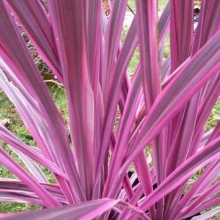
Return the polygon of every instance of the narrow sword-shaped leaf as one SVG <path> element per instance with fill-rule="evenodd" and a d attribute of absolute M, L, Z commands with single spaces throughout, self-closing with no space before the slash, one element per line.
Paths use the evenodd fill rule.
<path fill-rule="evenodd" d="M 139 150 L 138 146 L 142 146 L 142 148 L 152 139 L 151 136 L 154 137 L 168 120 L 170 120 L 179 109 L 194 95 L 197 90 L 208 81 L 211 76 L 215 74 L 220 65 L 219 59 L 220 57 L 220 53 L 219 51 L 220 45 L 219 41 L 220 37 L 220 33 L 217 33 L 191 60 L 184 63 L 184 67 L 180 69 L 178 73 L 174 78 L 170 84 L 160 93 L 144 122 L 138 136 L 136 140 L 137 145 L 134 143 L 135 148 L 129 160 L 135 157 L 136 153 L 134 152 Z M 203 62 L 203 66 L 195 65 L 199 62 Z M 151 131 L 149 135 L 148 136 L 148 131 Z M 167 102 L 169 98 L 171 101 Z M 123 165 L 126 166 L 128 162 Z"/>
<path fill-rule="evenodd" d="M 91 201 L 77 205 L 73 206 L 67 206 L 60 208 L 52 209 L 41 211 L 36 211 L 9 217 L 4 219 L 11 220 L 24 220 L 29 219 L 36 220 L 40 218 L 46 219 L 49 220 L 58 220 L 61 218 L 66 218 L 64 219 L 69 220 L 73 219 L 76 220 L 93 219 L 118 204 L 125 207 L 130 208 L 137 212 L 141 220 L 142 219 L 149 219 L 142 211 L 135 207 L 131 206 L 128 204 L 122 201 L 118 200 L 109 199 L 105 198 L 107 199 L 95 200 Z"/>
<path fill-rule="evenodd" d="M 218 195 L 217 197 L 213 197 L 215 198 L 208 200 L 210 201 L 204 202 L 203 203 L 203 204 L 198 207 L 192 211 L 193 212 L 187 213 L 188 214 L 184 217 L 189 217 L 194 215 L 195 214 L 207 209 L 214 206 L 219 205 L 220 201 L 220 197 Z"/>
<path fill-rule="evenodd" d="M 198 25 L 196 32 L 193 48 L 193 54 L 198 51 L 198 49 L 202 47 L 215 33 L 219 31 L 220 25 L 219 19 L 220 7 L 218 0 L 214 0 L 210 1 L 206 0 L 202 0 L 204 1 L 201 1 L 201 6 Z"/>
<path fill-rule="evenodd" d="M 24 169 L 20 167 L 17 163 L 0 148 L 0 152 L 2 159 L 1 161 L 4 166 L 5 166 L 21 179 L 24 182 L 34 191 L 45 204 L 46 206 L 51 207 L 61 206 L 61 205 L 57 200 L 56 198 L 55 198 L 51 195 L 37 182 L 28 174 L 24 171 Z"/>
<path fill-rule="evenodd" d="M 57 52 L 56 50 L 55 41 L 50 23 L 48 17 L 49 17 L 43 8 L 39 1 L 24 1 L 26 0 L 17 1 L 5 0 L 6 4 L 11 8 L 16 15 L 20 22 L 21 22 L 22 26 L 30 37 L 41 56 L 44 60 L 49 66 L 55 75 L 56 75 L 60 82 L 63 82 L 63 78 Z"/>
<path fill-rule="evenodd" d="M 220 46 L 220 33 L 217 33 L 190 61 L 188 60 L 184 63 L 182 68 L 178 69 L 178 73 L 174 78 L 159 95 L 156 100 L 148 115 L 144 121 L 142 125 L 140 131 L 137 127 L 137 132 L 138 136 L 133 144 L 133 148 L 128 152 L 133 152 L 126 160 L 121 169 L 123 173 L 138 154 L 138 152 L 146 146 L 152 138 L 156 136 L 161 129 L 165 124 L 168 121 L 173 117 L 175 112 L 183 106 L 202 85 L 204 85 L 213 74 L 215 74 L 220 65 L 219 58 L 220 60 L 220 54 L 219 50 Z M 195 65 L 199 62 L 203 62 L 203 66 Z M 113 184 L 113 188 L 118 186 Z M 137 136 L 134 135 L 131 139 Z M 119 164 L 115 164 L 116 167 Z"/>
<path fill-rule="evenodd" d="M 178 2 L 174 0 L 171 0 L 171 18 L 170 25 L 171 25 L 170 29 L 171 59 L 171 71 L 173 71 L 184 61 L 189 57 L 191 51 L 193 36 L 193 14 L 194 4 L 193 6 L 194 1 L 190 0 L 187 0 Z M 185 15 L 186 11 L 188 16 Z"/>
<path fill-rule="evenodd" d="M 184 206 L 187 206 L 190 201 L 191 201 L 192 197 L 201 191 L 205 190 L 205 186 L 206 187 L 210 186 L 208 185 L 209 181 L 211 183 L 210 179 L 216 171 L 216 169 L 219 165 L 219 160 L 208 165 L 208 166 L 205 170 L 193 185 L 190 189 L 184 196 L 179 203 L 176 209 L 172 210 L 170 212 L 168 217 L 172 218 L 176 215 L 182 210 Z M 214 181 L 214 178 L 211 179 Z M 214 176 L 216 176 L 215 174 Z"/>
<path fill-rule="evenodd" d="M 209 219 L 215 215 L 220 212 L 220 207 L 216 207 L 212 209 L 212 210 L 205 213 L 199 216 L 193 217 L 192 220 L 200 220 Z"/>
<path fill-rule="evenodd" d="M 76 1 L 67 0 L 63 5 L 63 1 L 58 0 L 54 1 L 48 1 L 48 4 L 54 31 L 64 78 L 64 84 L 66 88 L 70 121 L 70 131 L 76 153 L 80 180 L 83 191 L 86 196 L 86 199 L 90 199 L 92 195 L 92 191 L 94 182 L 94 174 L 93 170 L 94 164 L 93 158 L 94 142 L 94 96 L 88 72 L 88 66 L 86 54 L 84 19 L 81 19 L 82 15 L 86 13 L 83 9 L 83 2 L 78 0 Z"/>
<path fill-rule="evenodd" d="M 101 141 L 101 147 L 100 152 L 96 161 L 96 174 L 100 174 L 100 171 L 103 165 L 105 159 L 108 152 L 109 141 L 111 137 L 115 121 L 115 116 L 117 105 L 119 101 L 121 90 L 123 84 L 124 76 L 126 72 L 128 64 L 137 45 L 137 40 L 135 30 L 135 23 L 133 19 L 133 24 L 129 30 L 123 46 L 121 51 L 118 43 L 113 42 L 111 37 L 113 33 L 118 36 L 114 36 L 119 42 L 123 22 L 124 14 L 126 7 L 126 0 L 121 1 L 116 1 L 113 7 L 115 12 L 115 17 L 112 17 L 108 24 L 106 32 L 105 39 L 106 43 L 104 49 L 105 54 L 103 61 L 103 68 L 101 77 L 102 81 L 103 99 L 105 112 L 104 119 L 103 133 Z M 105 88 L 108 84 L 108 89 Z"/>
<path fill-rule="evenodd" d="M 112 80 L 114 76 L 112 76 L 112 71 L 116 62 L 120 46 L 119 42 L 120 42 L 121 33 L 123 25 L 124 17 L 126 9 L 127 1 L 128 0 L 123 0 L 119 1 L 115 1 L 113 5 L 112 12 L 115 16 L 110 16 L 107 26 L 106 32 L 104 38 L 105 36 L 104 52 L 105 54 L 103 62 L 104 62 L 103 67 L 102 79 L 101 83 L 104 97 L 104 103 L 109 100 L 108 99 L 108 95 L 110 95 L 109 86 L 107 86 Z"/>
<path fill-rule="evenodd" d="M 125 149 L 126 144 L 129 139 L 130 131 L 131 133 L 131 128 L 134 122 L 136 113 L 135 110 L 138 107 L 141 96 L 141 78 L 140 74 L 138 74 L 140 70 L 140 67 L 138 66 L 130 87 L 127 100 L 122 117 L 119 123 L 119 126 L 117 134 L 117 142 L 110 161 L 109 168 L 111 171 L 108 176 L 106 182 L 104 191 L 104 195 L 108 195 L 107 194 L 112 184 L 113 179 L 114 179 L 118 172 L 119 171 L 115 169 L 115 163 L 119 166 L 121 166 L 123 157 L 118 157 L 118 155 L 124 156 L 125 154 Z M 128 121 L 127 118 L 131 118 Z"/>
<path fill-rule="evenodd" d="M 87 23 L 85 37 L 86 35 L 86 47 L 88 59 L 88 73 L 94 93 L 94 125 L 95 129 L 94 142 L 94 161 L 98 161 L 98 157 L 101 147 L 102 128 L 103 128 L 104 115 L 103 94 L 101 90 L 101 78 L 103 54 L 103 47 L 102 49 L 103 43 L 102 37 L 104 33 L 102 23 L 102 14 L 101 1 L 88 1 L 88 8 L 87 15 L 88 19 L 86 21 Z M 93 192 L 93 199 L 98 199 L 100 194 L 100 189 L 94 187 Z M 98 181 L 98 178 L 94 178 Z M 96 168 L 96 163 L 95 166 Z"/>
<path fill-rule="evenodd" d="M 29 203 L 38 205 L 43 206 L 44 206 L 44 204 L 40 199 L 36 198 L 26 195 L 22 195 L 21 193 L 12 192 L 6 191 L 8 192 L 0 192 L 0 202 L 18 203 Z"/>
<path fill-rule="evenodd" d="M 219 192 L 220 188 L 220 183 L 215 183 L 217 184 L 213 184 L 210 188 L 205 191 L 196 199 L 181 213 L 181 216 L 183 216 L 189 213 L 194 209 L 197 207 L 198 207 L 205 201 L 210 197 L 211 197 L 217 193 Z"/>
<path fill-rule="evenodd" d="M 136 0 L 137 14 L 137 20 L 139 24 L 137 27 L 138 36 L 140 47 L 140 64 L 141 68 L 143 89 L 144 93 L 145 107 L 145 113 L 147 114 L 152 105 L 159 93 L 161 88 L 160 87 L 159 61 L 158 44 L 158 31 L 157 27 L 158 23 L 158 1 L 151 0 L 147 1 L 141 0 Z M 154 161 L 156 173 L 157 173 L 158 185 L 164 177 L 164 173 L 161 164 L 165 164 L 165 160 L 166 149 L 163 145 L 166 143 L 165 139 L 164 132 L 161 132 L 155 139 L 151 140 L 153 151 L 153 157 L 158 159 Z M 156 213 L 161 213 L 159 209 L 163 206 L 158 204 L 158 212 Z M 160 147 L 160 151 L 156 150 Z M 162 218 L 159 215 L 158 218 Z"/>
<path fill-rule="evenodd" d="M 0 191 L 3 192 L 9 192 L 22 193 L 29 196 L 36 197 L 36 194 L 24 183 L 20 180 L 15 179 L 11 179 L 1 178 L 0 180 L 0 184 L 1 188 Z M 49 193 L 58 199 L 61 203 L 68 204 L 68 201 L 66 200 L 64 195 L 62 191 L 61 190 L 59 185 L 51 184 L 44 184 L 40 183 Z M 38 199 L 40 200 L 39 197 Z M 42 203 L 42 200 L 41 201 Z"/>
<path fill-rule="evenodd" d="M 76 167 L 74 161 L 72 161 L 72 154 L 70 149 L 69 142 L 67 135 L 67 129 L 49 93 L 41 77 L 39 72 L 32 59 L 28 50 L 25 45 L 25 43 L 12 20 L 9 16 L 2 2 L 0 2 L 1 13 L 0 26 L 4 29 L 9 31 L 1 32 L 0 37 L 0 48 L 1 54 L 5 62 L 10 65 L 12 76 L 12 78 L 16 78 L 21 83 L 17 85 L 25 85 L 27 92 L 29 92 L 38 104 L 38 111 L 40 115 L 46 122 L 48 127 L 47 132 L 54 137 L 50 141 L 54 143 L 51 145 L 53 149 L 59 149 L 60 154 L 55 153 L 53 156 L 59 166 L 65 169 L 73 185 L 66 186 L 67 190 L 70 186 L 71 192 L 69 189 L 69 197 L 72 203 L 75 198 L 76 201 L 79 197 L 84 198 L 81 187 L 79 184 L 79 179 Z M 24 66 L 23 59 L 24 58 L 26 62 Z M 73 200 L 73 193 L 75 197 Z"/>
<path fill-rule="evenodd" d="M 79 220 L 88 219 L 92 219 L 101 214 L 110 208 L 112 208 L 117 202 L 113 200 L 107 199 L 102 199 L 104 200 L 99 200 L 86 203 L 82 203 L 78 205 L 72 206 L 66 206 L 61 208 L 45 210 L 43 211 L 38 211 L 26 213 L 14 216 L 8 217 L 8 219 L 6 214 L 4 219 L 11 220 L 16 220 L 14 219 L 21 220 L 26 220 L 30 219 L 34 220 L 41 219 L 54 220 L 58 220 L 62 218 L 66 220 L 70 220 L 72 219 Z"/>
<path fill-rule="evenodd" d="M 9 131 L 2 125 L 0 125 L 0 137 L 2 141 L 4 141 L 9 144 L 14 148 L 22 152 L 26 155 L 33 159 L 37 162 L 50 169 L 51 169 L 51 171 L 65 178 L 67 178 L 67 177 L 62 170 L 61 170 L 53 163 L 44 157 L 37 148 L 31 147 L 26 145 L 21 141 L 13 134 Z"/>
<path fill-rule="evenodd" d="M 170 1 L 168 1 L 165 8 L 162 13 L 162 14 L 159 19 L 158 24 L 159 40 L 160 43 L 163 42 L 167 32 L 169 30 L 170 14 Z"/>
<path fill-rule="evenodd" d="M 188 178 L 197 170 L 206 164 L 213 160 L 218 158 L 218 156 L 220 153 L 219 148 L 220 150 L 220 140 L 219 138 L 207 145 L 205 148 L 188 159 L 180 166 L 170 175 L 165 179 L 161 185 L 159 185 L 157 189 L 143 200 L 145 200 L 141 206 L 144 210 L 151 206 L 151 205 L 155 203 L 156 202 L 151 200 L 153 199 L 158 200 L 177 186 L 181 184 L 182 182 Z"/>
<path fill-rule="evenodd" d="M 126 74 L 127 67 L 134 51 L 137 45 L 137 36 L 135 31 L 136 29 L 135 23 L 135 19 L 134 19 L 129 30 L 126 38 L 119 55 L 117 62 L 114 67 L 112 75 L 114 75 L 113 81 L 112 82 L 109 89 L 110 90 L 109 97 L 108 101 L 106 105 L 110 107 L 105 109 L 105 117 L 104 121 L 105 125 L 103 128 L 103 135 L 101 145 L 101 147 L 98 160 L 96 161 L 97 165 L 96 173 L 98 174 L 103 164 L 103 162 L 106 157 L 106 156 L 108 149 L 109 140 L 111 136 L 113 127 L 115 122 L 115 119 L 116 107 L 119 101 L 119 97 L 121 89 L 121 87 L 123 84 L 124 75 Z"/>

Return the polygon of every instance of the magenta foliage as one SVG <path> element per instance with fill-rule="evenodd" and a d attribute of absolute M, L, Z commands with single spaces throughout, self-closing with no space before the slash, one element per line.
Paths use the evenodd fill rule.
<path fill-rule="evenodd" d="M 136 0 L 136 13 L 130 27 L 126 27 L 126 37 L 121 43 L 124 18 L 127 8 L 127 0 L 114 0 L 108 18 L 105 17 L 101 0 L 47 0 L 46 6 L 41 0 L 1 0 L 0 5 L 0 87 L 13 103 L 20 116 L 36 143 L 38 147 L 29 146 L 17 138 L 11 131 L 0 125 L 0 140 L 6 142 L 8 146 L 25 164 L 29 172 L 1 147 L 0 150 L 0 162 L 20 179 L 20 180 L 0 178 L 0 202 L 6 201 L 32 203 L 42 206 L 44 210 L 17 215 L 9 214 L 0 216 L 3 219 L 119 219 L 162 219 L 171 220 L 187 218 L 211 208 L 220 202 L 219 190 L 220 146 L 220 122 L 210 132 L 204 128 L 220 93 L 220 79 L 219 75 L 220 61 L 220 5 L 218 0 L 202 0 L 198 26 L 194 34 L 193 14 L 194 0 L 179 1 L 169 0 L 164 10 L 158 14 L 158 0 Z M 43 61 L 47 64 L 63 87 L 66 93 L 69 117 L 67 126 L 59 112 L 21 34 L 21 28 L 26 32 Z M 140 56 L 135 72 L 129 77 L 129 64 L 138 49 Z M 54 176 L 56 184 L 49 183 L 39 164 L 49 169 Z M 170 36 L 169 57 L 164 57 L 163 51 L 165 38 Z M 215 215 L 219 211 L 218 207 L 195 218 L 201 219 Z"/>

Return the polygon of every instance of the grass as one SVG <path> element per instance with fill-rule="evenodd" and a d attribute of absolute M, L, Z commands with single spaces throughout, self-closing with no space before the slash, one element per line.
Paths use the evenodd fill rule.
<path fill-rule="evenodd" d="M 22 212 L 26 211 L 37 210 L 41 209 L 41 207 L 36 205 L 29 204 L 23 203 L 19 203 L 3 202 L 5 203 L 0 203 L 0 213 L 9 213 L 14 212 L 12 213 L 18 212 Z"/>
<path fill-rule="evenodd" d="M 163 9 L 167 2 L 167 0 L 159 0 L 159 2 L 158 6 L 159 10 Z M 135 11 L 136 10 L 135 1 L 136 0 L 128 0 L 128 4 L 132 9 L 133 10 Z"/>
<path fill-rule="evenodd" d="M 212 129 L 212 128 L 216 126 L 216 125 L 220 119 L 220 98 L 216 103 L 213 109 L 212 110 L 211 114 L 209 118 L 209 120 L 206 126 L 206 130 L 208 131 Z"/>

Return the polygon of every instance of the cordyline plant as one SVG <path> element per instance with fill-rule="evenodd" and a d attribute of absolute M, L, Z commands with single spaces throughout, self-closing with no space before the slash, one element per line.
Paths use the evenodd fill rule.
<path fill-rule="evenodd" d="M 119 220 L 154 219 L 161 220 L 188 219 L 197 214 L 193 219 L 207 219 L 219 212 L 220 208 L 214 206 L 220 203 L 220 184 L 219 180 L 220 160 L 220 122 L 211 131 L 206 132 L 205 126 L 210 113 L 220 94 L 220 78 L 219 74 L 220 62 L 220 7 L 219 0 L 202 0 L 198 26 L 195 35 L 193 28 L 193 0 L 170 0 L 160 17 L 158 17 L 158 2 L 154 0 L 136 0 L 136 13 L 123 44 L 120 41 L 127 1 L 123 0 L 114 0 L 108 20 L 103 13 L 101 0 L 48 0 L 46 8 L 42 2 L 37 0 L 0 0 L 0 87 L 14 104 L 24 123 L 37 143 L 37 147 L 28 146 L 0 124 L 0 139 L 7 144 L 21 159 L 29 170 L 18 164 L 12 156 L 6 152 L 4 148 L 0 148 L 0 162 L 19 178 L 17 179 L 0 178 L 0 201 L 22 202 L 42 205 L 42 210 L 20 214 L 9 214 L 1 215 L 1 219 L 80 219 Z M 21 35 L 18 24 L 25 30 L 40 55 L 63 85 L 67 95 L 69 118 L 69 127 L 65 124 L 45 84 Z M 138 46 L 140 53 L 140 60 L 131 80 L 128 76 L 127 70 L 133 54 Z M 170 34 L 170 56 L 164 61 L 163 54 L 163 44 L 166 34 Z M 48 182 L 39 165 L 46 167 L 53 173 L 56 183 L 52 184 Z M 116 124 L 116 117 L 120 112 L 120 117 Z"/>

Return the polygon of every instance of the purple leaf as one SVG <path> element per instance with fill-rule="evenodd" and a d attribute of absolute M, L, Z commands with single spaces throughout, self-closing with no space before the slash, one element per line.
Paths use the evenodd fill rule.
<path fill-rule="evenodd" d="M 27 219 L 38 220 L 36 219 L 58 220 L 61 218 L 68 220 L 72 219 L 77 220 L 89 219 L 93 219 L 99 215 L 100 215 L 111 208 L 118 203 L 129 207 L 130 206 L 125 203 L 118 200 L 107 199 L 104 199 L 100 200 L 95 200 L 77 205 L 73 206 L 65 206 L 61 208 L 51 209 L 40 211 L 31 212 L 6 218 L 8 220 L 20 219 L 24 220 Z M 140 219 L 148 219 L 145 214 L 141 213 L 138 214 L 142 214 L 142 215 Z M 134 208 L 135 211 L 138 212 L 138 208 Z"/>
<path fill-rule="evenodd" d="M 61 204 L 51 195 L 46 191 L 44 187 L 43 187 L 33 178 L 27 173 L 25 172 L 23 168 L 19 165 L 12 159 L 10 157 L 5 151 L 0 148 L 0 152 L 2 159 L 1 161 L 3 165 L 7 167 L 10 170 L 17 176 L 34 191 L 45 204 L 46 206 L 51 207 L 61 206 Z"/>
<path fill-rule="evenodd" d="M 78 165 L 80 181 L 82 188 L 85 193 L 86 199 L 90 199 L 92 195 L 92 191 L 94 182 L 93 161 L 94 128 L 94 95 L 88 71 L 88 65 L 85 50 L 86 50 L 85 43 L 85 24 L 81 17 L 85 12 L 83 9 L 83 2 L 79 1 L 73 1 L 67 0 L 65 4 L 61 1 L 48 1 L 49 7 L 51 14 L 51 20 L 53 24 L 53 29 L 55 36 L 62 69 L 63 70 L 64 84 L 67 91 L 68 105 L 70 121 L 70 131 L 76 153 Z M 65 13 L 71 9 L 72 13 Z"/>
<path fill-rule="evenodd" d="M 30 37 L 41 56 L 44 60 L 49 66 L 53 72 L 62 83 L 63 79 L 60 64 L 58 59 L 58 55 L 56 50 L 55 41 L 47 12 L 44 9 L 39 1 L 25 1 L 23 0 L 18 2 L 14 1 L 7 0 L 6 3 L 13 11 L 18 19 L 21 23 L 26 32 Z"/>

